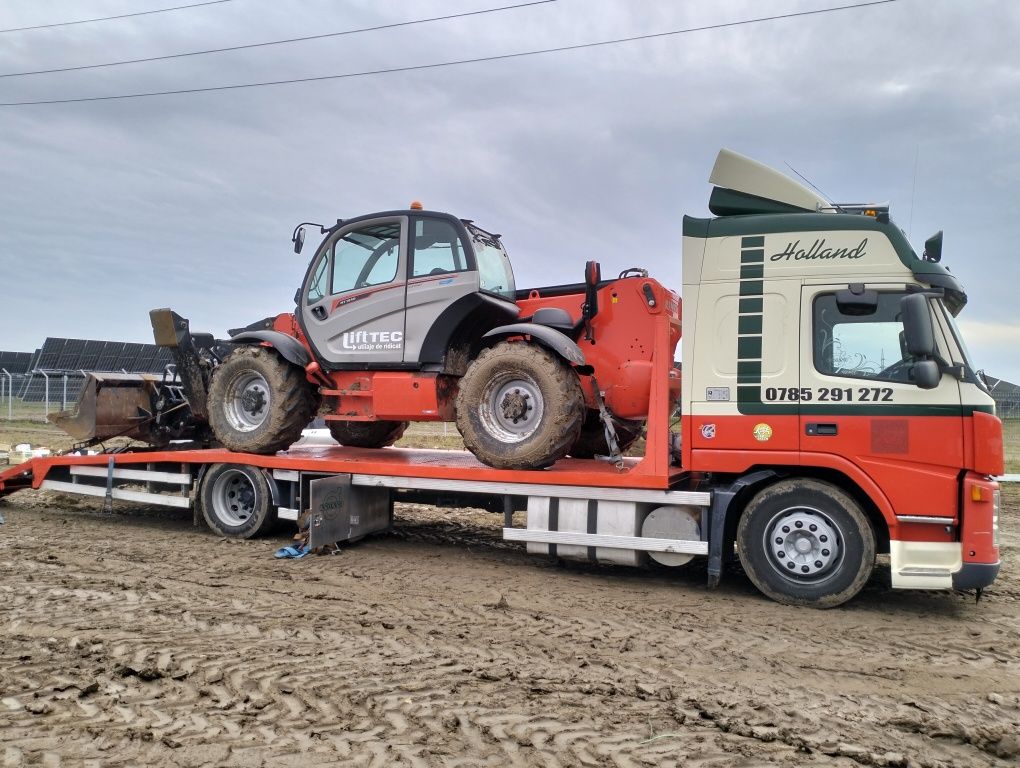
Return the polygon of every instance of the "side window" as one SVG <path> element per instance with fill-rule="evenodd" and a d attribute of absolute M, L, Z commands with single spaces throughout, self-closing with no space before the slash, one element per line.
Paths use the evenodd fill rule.
<path fill-rule="evenodd" d="M 418 277 L 466 270 L 466 261 L 461 241 L 455 227 L 447 221 L 421 218 L 414 222 L 414 240 L 412 270 L 412 277 Z"/>
<path fill-rule="evenodd" d="M 880 293 L 877 308 L 869 314 L 852 314 L 841 311 L 833 294 L 822 294 L 815 299 L 813 309 L 814 331 L 814 364 L 818 372 L 826 375 L 887 381 L 908 382 L 913 359 L 905 350 L 900 307 L 901 293 Z"/>
<path fill-rule="evenodd" d="M 308 305 L 317 303 L 326 296 L 329 277 L 330 254 L 327 250 L 320 258 L 313 271 L 312 277 L 309 283 L 306 299 Z"/>
<path fill-rule="evenodd" d="M 399 260 L 400 240 L 400 222 L 371 225 L 345 234 L 334 243 L 332 248 L 334 261 L 331 289 L 333 294 L 391 282 L 395 279 Z"/>

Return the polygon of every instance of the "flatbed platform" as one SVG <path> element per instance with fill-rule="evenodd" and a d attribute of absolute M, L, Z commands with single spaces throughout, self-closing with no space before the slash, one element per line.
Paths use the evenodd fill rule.
<path fill-rule="evenodd" d="M 563 459 L 548 469 L 527 471 L 501 470 L 484 465 L 467 451 L 394 448 L 368 449 L 316 445 L 294 447 L 287 451 L 268 456 L 233 452 L 222 449 L 147 450 L 89 455 L 63 455 L 36 458 L 0 471 L 0 496 L 28 486 L 38 488 L 53 467 L 82 466 L 121 467 L 152 464 L 243 464 L 271 470 L 311 471 L 332 474 L 339 473 L 472 482 L 638 489 L 664 491 L 679 484 L 687 474 L 678 467 L 662 476 L 635 472 L 642 459 L 625 459 L 622 470 L 610 462 L 586 459 Z"/>

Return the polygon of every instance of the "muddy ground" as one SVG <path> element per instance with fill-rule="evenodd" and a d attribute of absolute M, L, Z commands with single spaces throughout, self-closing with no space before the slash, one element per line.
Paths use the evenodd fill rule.
<path fill-rule="evenodd" d="M 1010 493 L 1003 521 L 1004 571 L 978 605 L 973 595 L 889 591 L 883 568 L 851 604 L 825 612 L 779 606 L 759 596 L 736 565 L 716 591 L 706 590 L 704 568 L 650 571 L 555 563 L 527 556 L 521 546 L 499 540 L 500 517 L 488 513 L 401 506 L 395 531 L 347 548 L 338 555 L 277 562 L 271 555 L 287 536 L 233 543 L 192 525 L 190 513 L 119 504 L 112 514 L 99 511 L 100 501 L 22 491 L 0 505 L 7 524 L 0 526 L 0 760 L 4 766 L 274 766 L 360 765 L 739 766 L 778 765 L 1006 766 L 1020 762 L 1020 494 Z"/>

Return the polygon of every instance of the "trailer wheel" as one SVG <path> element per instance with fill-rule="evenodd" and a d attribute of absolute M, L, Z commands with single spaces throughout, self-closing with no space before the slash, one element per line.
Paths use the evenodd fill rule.
<path fill-rule="evenodd" d="M 584 417 L 584 401 L 578 377 L 565 363 L 545 348 L 525 342 L 502 342 L 478 355 L 461 379 L 456 404 L 456 422 L 467 448 L 481 461 L 496 468 L 515 469 L 536 469 L 548 466 L 565 456 L 578 437 Z"/>
<path fill-rule="evenodd" d="M 268 482 L 260 469 L 245 465 L 217 464 L 210 467 L 203 478 L 199 496 L 204 519 L 213 531 L 227 538 L 246 539 L 268 531 L 275 524 L 276 510 L 272 503 L 272 497 Z"/>
<path fill-rule="evenodd" d="M 761 491 L 750 501 L 738 525 L 737 540 L 740 560 L 749 578 L 762 593 L 780 603 L 825 608 L 837 606 L 854 597 L 862 588 L 872 573 L 876 548 L 875 534 L 861 507 L 847 494 L 833 485 L 815 480 L 789 479 L 777 483 Z"/>
<path fill-rule="evenodd" d="M 598 411 L 589 409 L 587 413 L 578 438 L 569 451 L 569 455 L 576 458 L 590 459 L 598 455 L 604 456 L 609 454 L 609 449 L 605 436 L 604 426 Z M 625 454 L 641 436 L 644 425 L 644 421 L 613 418 L 613 423 L 616 430 L 620 451 Z"/>
<path fill-rule="evenodd" d="M 317 396 L 301 369 L 287 362 L 271 349 L 259 346 L 243 346 L 234 350 L 214 372 L 208 394 L 209 423 L 217 440 L 228 449 L 242 452 L 271 454 L 288 447 L 298 440 L 317 410 Z"/>
<path fill-rule="evenodd" d="M 370 448 L 383 448 L 391 445 L 401 438 L 409 425 L 407 421 L 334 421 L 327 422 L 332 437 L 343 446 Z"/>

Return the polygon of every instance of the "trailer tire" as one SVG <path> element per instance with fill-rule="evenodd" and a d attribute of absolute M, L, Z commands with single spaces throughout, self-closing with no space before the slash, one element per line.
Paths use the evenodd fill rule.
<path fill-rule="evenodd" d="M 317 396 L 301 369 L 287 362 L 271 348 L 256 346 L 242 346 L 230 353 L 214 371 L 208 394 L 209 424 L 216 438 L 224 447 L 234 451 L 262 454 L 271 454 L 287 448 L 300 438 L 302 431 L 312 419 L 317 409 Z"/>
<path fill-rule="evenodd" d="M 607 443 L 603 424 L 598 411 L 589 409 L 584 420 L 579 436 L 569 451 L 569 455 L 576 458 L 591 459 L 598 455 L 605 456 L 609 454 L 609 448 Z M 626 453 L 641 436 L 644 425 L 644 421 L 613 418 L 613 423 L 617 433 L 617 439 L 621 453 Z"/>
<path fill-rule="evenodd" d="M 260 469 L 246 465 L 216 464 L 210 467 L 203 477 L 199 493 L 201 509 L 207 525 L 216 533 L 227 538 L 245 539 L 265 533 L 272 529 L 277 517 L 268 481 Z"/>
<path fill-rule="evenodd" d="M 825 608 L 835 607 L 851 599 L 861 590 L 873 571 L 876 549 L 876 538 L 870 522 L 858 503 L 842 490 L 828 483 L 806 479 L 787 479 L 765 488 L 752 498 L 741 517 L 736 534 L 739 558 L 748 577 L 763 594 L 783 604 Z"/>
<path fill-rule="evenodd" d="M 461 380 L 456 401 L 456 422 L 466 447 L 481 461 L 496 468 L 523 470 L 544 468 L 564 457 L 577 440 L 584 418 L 584 398 L 577 375 L 558 357 L 544 347 L 525 342 L 503 342 L 483 351 L 471 364 Z"/>
<path fill-rule="evenodd" d="M 408 421 L 391 421 L 387 420 L 371 421 L 334 421 L 328 421 L 328 427 L 333 438 L 343 446 L 367 448 L 383 448 L 391 445 L 401 438 L 409 425 Z"/>

